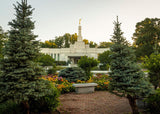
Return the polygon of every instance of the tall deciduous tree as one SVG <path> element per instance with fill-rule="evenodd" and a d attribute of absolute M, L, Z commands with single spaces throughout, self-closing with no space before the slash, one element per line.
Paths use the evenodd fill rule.
<path fill-rule="evenodd" d="M 36 63 L 34 62 L 37 57 L 38 57 L 39 53 L 39 42 L 34 39 L 38 36 L 33 34 L 34 24 L 31 19 L 33 17 L 31 17 L 33 10 L 31 6 L 27 4 L 27 0 L 22 0 L 21 3 L 17 2 L 18 5 L 13 5 L 15 6 L 16 14 L 15 13 L 16 18 L 12 20 L 9 24 L 11 26 L 11 30 L 9 32 L 9 37 L 8 41 L 5 46 L 4 51 L 4 58 L 2 61 L 1 65 L 2 73 L 0 76 L 0 103 L 2 103 L 8 100 L 12 100 L 15 102 L 22 103 L 25 108 L 26 108 L 27 114 L 29 114 L 29 102 L 33 99 L 38 99 L 45 96 L 49 95 L 53 95 L 54 91 L 54 90 L 49 88 L 51 84 L 47 81 L 42 79 L 39 79 L 43 72 L 42 68 Z"/>
<path fill-rule="evenodd" d="M 140 56 L 144 57 L 146 55 L 148 56 L 155 51 L 154 48 L 155 50 L 155 45 L 160 46 L 158 45 L 160 38 L 160 19 L 156 18 L 147 18 L 142 21 L 137 23 L 136 25 L 136 29 L 134 34 L 133 35 L 134 45 L 136 48 L 136 56 L 138 57 L 142 57 Z M 158 50 L 158 47 L 157 48 Z"/>
<path fill-rule="evenodd" d="M 108 70 L 109 64 L 110 66 L 111 61 L 110 54 L 111 56 L 111 51 L 106 51 L 104 52 L 99 54 L 98 59 L 100 62 L 101 63 L 103 64 L 102 69 Z"/>
<path fill-rule="evenodd" d="M 73 34 L 72 34 L 70 39 L 70 43 L 73 44 L 77 41 L 77 37 L 78 37 L 77 33 Z"/>
<path fill-rule="evenodd" d="M 97 46 L 97 44 L 95 42 L 91 41 L 89 43 L 89 47 L 92 48 L 96 48 Z"/>
<path fill-rule="evenodd" d="M 119 23 L 118 18 L 117 16 L 117 21 L 113 23 L 115 24 L 113 36 L 111 40 L 114 44 L 110 48 L 112 52 L 111 59 L 112 59 L 111 66 L 110 79 L 109 90 L 113 93 L 120 96 L 124 96 L 128 98 L 130 105 L 132 109 L 133 114 L 139 114 L 138 109 L 136 104 L 136 100 L 137 96 L 142 96 L 147 95 L 151 92 L 152 88 L 150 83 L 145 78 L 145 77 L 144 73 L 143 73 L 135 62 L 135 56 L 132 49 L 128 46 L 128 42 L 126 40 L 123 36 L 123 33 L 120 28 L 121 23 Z"/>
<path fill-rule="evenodd" d="M 152 84 L 153 84 L 156 90 L 159 86 L 160 88 L 160 54 L 153 54 L 155 53 L 152 54 L 148 57 L 147 55 L 144 59 L 144 63 L 143 64 L 149 71 L 149 77 Z"/>
<path fill-rule="evenodd" d="M 88 39 L 83 39 L 83 41 L 85 44 L 89 44 L 89 43 Z"/>
<path fill-rule="evenodd" d="M 70 44 L 70 40 L 71 36 L 69 33 L 67 33 L 63 35 L 64 42 L 64 46 L 65 48 L 69 48 Z"/>
<path fill-rule="evenodd" d="M 55 40 L 55 44 L 56 44 L 58 48 L 62 48 L 63 46 L 64 40 L 62 36 L 58 36 L 60 37 L 56 37 Z"/>
<path fill-rule="evenodd" d="M 99 46 L 97 47 L 100 48 L 109 48 L 114 44 L 111 42 L 100 42 Z"/>

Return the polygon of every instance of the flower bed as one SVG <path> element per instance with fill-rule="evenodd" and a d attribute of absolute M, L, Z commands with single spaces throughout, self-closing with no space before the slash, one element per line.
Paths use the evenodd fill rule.
<path fill-rule="evenodd" d="M 61 94 L 65 93 L 74 92 L 75 90 L 75 88 L 73 86 L 74 83 L 96 83 L 99 85 L 97 86 L 96 86 L 95 90 L 101 90 L 105 91 L 103 90 L 108 90 L 108 86 L 109 82 L 108 79 L 108 75 L 96 74 L 96 76 L 90 78 L 89 80 L 85 81 L 77 80 L 77 82 L 73 82 L 71 83 L 69 82 L 65 79 L 61 77 L 58 77 L 58 75 L 49 75 L 41 77 L 43 78 L 43 79 L 51 81 L 57 88 L 61 93 Z"/>

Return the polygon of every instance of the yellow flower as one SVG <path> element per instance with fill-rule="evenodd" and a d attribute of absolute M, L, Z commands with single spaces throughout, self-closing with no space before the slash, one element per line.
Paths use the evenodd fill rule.
<path fill-rule="evenodd" d="M 87 80 L 87 83 L 90 83 L 94 81 L 90 78 L 91 79 Z"/>

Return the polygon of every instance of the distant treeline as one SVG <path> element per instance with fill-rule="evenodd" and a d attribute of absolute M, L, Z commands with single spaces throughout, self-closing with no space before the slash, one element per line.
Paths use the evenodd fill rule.
<path fill-rule="evenodd" d="M 78 37 L 77 33 L 73 34 L 65 33 L 67 34 L 62 35 L 64 36 L 55 37 L 55 39 L 43 42 L 40 42 L 41 48 L 69 48 L 71 44 L 73 44 L 77 41 L 77 37 Z M 97 43 L 96 43 L 92 41 L 86 40 L 88 39 L 83 39 L 83 42 L 85 42 L 85 44 L 88 44 L 90 48 L 96 48 L 94 47 L 101 48 L 108 48 L 114 43 L 110 42 L 100 42 L 99 46 Z"/>

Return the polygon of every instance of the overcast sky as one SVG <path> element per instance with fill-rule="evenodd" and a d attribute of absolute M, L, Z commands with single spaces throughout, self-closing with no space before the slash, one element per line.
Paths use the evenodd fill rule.
<path fill-rule="evenodd" d="M 160 17 L 160 0 L 28 0 L 28 2 L 35 9 L 33 13 L 33 21 L 36 21 L 34 33 L 38 35 L 38 39 L 42 41 L 53 39 L 57 36 L 61 36 L 67 33 L 73 34 L 78 33 L 78 29 L 79 19 L 82 18 L 81 24 L 82 26 L 82 37 L 87 39 L 91 41 L 97 42 L 110 41 L 111 36 L 113 33 L 113 29 L 114 25 L 113 24 L 114 20 L 116 20 L 116 16 L 119 16 L 119 21 L 122 23 L 121 28 L 124 33 L 124 37 L 132 43 L 132 36 L 135 30 L 135 26 L 137 22 L 139 22 L 143 20 L 147 17 L 151 18 Z M 14 9 L 13 4 L 16 4 L 16 1 L 22 1 L 20 0 L 0 0 L 0 25 L 5 31 L 9 30 L 8 22 L 15 18 L 14 14 L 16 13 Z"/>

